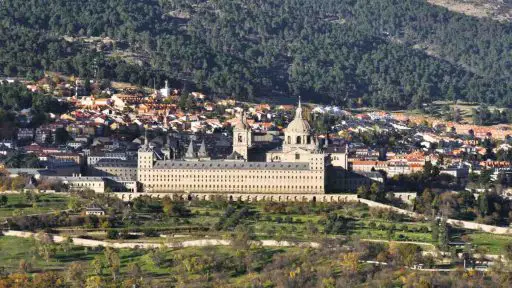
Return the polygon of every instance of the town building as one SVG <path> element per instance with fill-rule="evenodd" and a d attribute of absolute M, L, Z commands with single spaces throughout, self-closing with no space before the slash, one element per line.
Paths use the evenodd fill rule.
<path fill-rule="evenodd" d="M 105 215 L 105 211 L 101 208 L 96 206 L 90 206 L 92 207 L 87 207 L 85 210 L 85 214 L 88 215 L 103 216 Z"/>

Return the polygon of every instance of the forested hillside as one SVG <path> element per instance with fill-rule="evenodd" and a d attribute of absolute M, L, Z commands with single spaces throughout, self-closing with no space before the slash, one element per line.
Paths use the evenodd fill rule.
<path fill-rule="evenodd" d="M 460 99 L 512 107 L 512 25 L 485 19 L 480 19 L 452 12 L 420 0 L 158 0 L 132 1 L 128 0 L 4 0 L 0 4 L 0 72 L 9 75 L 39 75 L 45 69 L 92 78 L 94 69 L 98 65 L 98 76 L 147 85 L 155 78 L 160 84 L 166 76 L 178 82 L 196 83 L 197 88 L 224 95 L 232 95 L 242 99 L 302 96 L 309 99 L 346 105 L 368 105 L 386 108 L 416 107 L 425 102 L 440 99 Z M 92 48 L 81 41 L 69 41 L 68 36 L 93 36 L 108 37 L 117 40 L 112 48 Z M 126 60 L 120 51 L 137 55 L 142 65 Z"/>

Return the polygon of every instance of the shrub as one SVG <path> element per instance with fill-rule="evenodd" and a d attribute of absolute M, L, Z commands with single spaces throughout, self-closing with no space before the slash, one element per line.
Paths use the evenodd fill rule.
<path fill-rule="evenodd" d="M 119 232 L 116 230 L 108 230 L 107 233 L 107 238 L 110 239 L 118 239 L 119 235 Z"/>
<path fill-rule="evenodd" d="M 149 237 L 158 237 L 159 235 L 159 233 L 153 229 L 147 228 L 149 229 L 144 229 L 143 234 L 144 232 L 144 236 Z"/>

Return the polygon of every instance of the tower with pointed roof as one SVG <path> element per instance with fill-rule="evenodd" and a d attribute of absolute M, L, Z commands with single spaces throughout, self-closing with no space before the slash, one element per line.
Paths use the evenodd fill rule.
<path fill-rule="evenodd" d="M 246 161 L 248 160 L 249 150 L 252 146 L 253 139 L 253 135 L 252 130 L 249 124 L 248 124 L 245 112 L 241 112 L 243 113 L 237 115 L 237 119 L 233 128 L 233 154 L 236 153 L 242 156 Z"/>
<path fill-rule="evenodd" d="M 199 160 L 210 160 L 210 158 L 206 149 L 206 146 L 204 138 L 202 139 L 201 145 L 197 153 L 197 158 L 198 156 Z"/>
<path fill-rule="evenodd" d="M 311 127 L 307 120 L 304 119 L 302 111 L 301 99 L 299 98 L 298 106 L 296 110 L 294 119 L 290 122 L 288 126 L 285 130 L 285 137 L 283 145 L 283 152 L 288 152 L 300 148 L 311 151 L 315 150 L 316 146 L 316 139 L 313 135 Z"/>
<path fill-rule="evenodd" d="M 150 147 L 149 142 L 147 135 L 147 128 L 146 130 L 144 140 L 144 144 L 139 148 L 138 153 L 138 167 L 141 168 L 152 168 L 154 163 L 154 152 L 152 148 Z"/>
<path fill-rule="evenodd" d="M 198 157 L 195 156 L 197 156 L 194 150 L 194 146 L 192 137 L 191 136 L 190 142 L 184 157 L 187 160 L 194 160 Z"/>

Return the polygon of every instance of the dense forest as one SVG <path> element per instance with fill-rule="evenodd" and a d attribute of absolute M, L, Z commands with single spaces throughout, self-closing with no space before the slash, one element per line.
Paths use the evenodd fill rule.
<path fill-rule="evenodd" d="M 3 0 L 0 5 L 0 73 L 36 77 L 47 69 L 91 78 L 97 68 L 97 76 L 131 82 L 142 85 L 152 85 L 154 79 L 161 84 L 164 78 L 173 79 L 175 84 L 189 83 L 202 90 L 221 95 L 230 95 L 243 99 L 258 97 L 280 99 L 301 95 L 312 100 L 350 106 L 367 105 L 384 108 L 413 108 L 437 99 L 476 101 L 512 107 L 512 41 L 511 24 L 475 18 L 451 12 L 444 8 L 431 5 L 422 0 L 219 0 L 146 0 L 142 1 L 114 0 L 67 1 L 61 0 Z M 109 37 L 115 40 L 113 47 L 92 48 L 81 41 L 71 41 L 63 36 L 90 36 Z M 140 64 L 113 52 L 121 50 L 138 56 Z"/>

